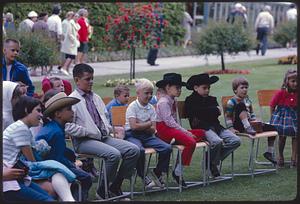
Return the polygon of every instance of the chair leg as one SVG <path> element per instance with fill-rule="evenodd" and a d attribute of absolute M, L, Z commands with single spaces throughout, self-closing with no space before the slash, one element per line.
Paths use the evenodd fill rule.
<path fill-rule="evenodd" d="M 254 178 L 254 146 L 255 140 L 253 139 L 251 139 L 251 146 L 250 157 L 249 161 L 250 159 L 250 166 L 252 178 Z"/>

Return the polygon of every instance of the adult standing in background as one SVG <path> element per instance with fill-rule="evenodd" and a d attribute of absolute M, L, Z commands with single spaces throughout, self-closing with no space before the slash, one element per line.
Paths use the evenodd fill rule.
<path fill-rule="evenodd" d="M 76 64 L 79 64 L 84 63 L 84 59 L 86 58 L 88 51 L 89 32 L 89 22 L 87 16 L 88 18 L 88 12 L 86 9 L 82 8 L 83 9 L 79 9 L 78 13 L 80 17 L 77 22 L 80 26 L 80 28 L 78 31 L 79 38 L 80 44 L 77 55 Z"/>
<path fill-rule="evenodd" d="M 77 54 L 77 49 L 80 45 L 80 43 L 77 37 L 78 31 L 81 27 L 74 21 L 73 16 L 74 18 L 74 13 L 73 11 L 69 11 L 66 15 L 66 19 L 64 19 L 62 23 L 62 27 L 64 38 L 63 42 L 62 40 L 61 52 L 65 54 L 65 62 L 61 70 L 63 74 L 68 75 L 66 76 L 70 75 L 70 73 L 69 68 L 72 62 L 75 58 Z"/>
<path fill-rule="evenodd" d="M 38 14 L 34 11 L 30 11 L 28 14 L 28 18 L 22 21 L 19 26 L 19 31 L 24 32 L 31 32 L 32 30 L 32 28 L 34 24 L 37 20 Z"/>
<path fill-rule="evenodd" d="M 12 13 L 8 12 L 7 12 L 5 16 L 5 20 L 4 27 L 7 33 L 8 32 L 15 32 L 16 30 L 14 22 L 14 18 Z"/>
<path fill-rule="evenodd" d="M 184 38 L 184 42 L 183 46 L 185 49 L 188 43 L 191 39 L 191 28 L 193 21 L 193 20 L 190 14 L 186 11 L 184 12 L 183 25 L 184 29 L 186 30 Z"/>
<path fill-rule="evenodd" d="M 296 20 L 297 18 L 297 10 L 295 6 L 296 5 L 292 3 L 291 5 L 290 3 L 290 7 L 287 11 L 286 14 L 286 18 L 288 21 L 291 20 Z"/>
<path fill-rule="evenodd" d="M 159 23 L 154 31 L 155 36 L 157 44 L 150 48 L 147 59 L 147 63 L 152 66 L 159 66 L 155 62 L 157 58 L 158 52 L 158 48 L 162 39 L 163 21 L 163 15 L 162 11 L 163 7 L 163 3 L 161 1 L 159 4 L 158 13 L 154 13 L 154 16 L 156 16 L 157 20 Z"/>
<path fill-rule="evenodd" d="M 258 43 L 256 50 L 256 54 L 258 55 L 259 54 L 259 50 L 261 50 L 262 57 L 263 56 L 264 56 L 267 50 L 268 44 L 267 38 L 268 34 L 272 34 L 273 33 L 274 25 L 274 19 L 272 15 L 271 14 L 271 8 L 269 5 L 265 5 L 263 9 L 258 15 L 255 22 L 255 29 L 257 33 L 257 37 Z"/>
<path fill-rule="evenodd" d="M 236 3 L 234 6 L 233 10 L 230 13 L 227 19 L 225 20 L 229 23 L 234 24 L 236 22 L 241 21 L 243 24 L 245 29 L 247 25 L 247 15 L 245 15 L 246 11 L 246 8 L 240 3 Z"/>
<path fill-rule="evenodd" d="M 48 14 L 46 12 L 43 12 L 39 13 L 38 17 L 38 21 L 34 23 L 34 24 L 32 28 L 32 32 L 44 32 L 46 36 L 49 36 L 49 28 L 47 22 L 48 18 Z"/>

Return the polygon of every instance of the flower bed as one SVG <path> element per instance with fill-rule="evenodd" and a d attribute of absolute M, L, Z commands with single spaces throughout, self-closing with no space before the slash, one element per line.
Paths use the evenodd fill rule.
<path fill-rule="evenodd" d="M 206 72 L 206 73 L 211 74 L 250 74 L 250 71 L 248 70 L 244 70 L 230 69 L 227 69 L 223 70 L 211 70 Z"/>
<path fill-rule="evenodd" d="M 131 79 L 133 80 L 127 79 L 123 79 L 117 78 L 119 79 L 111 79 L 107 80 L 104 84 L 105 87 L 114 87 L 121 84 L 122 85 L 134 85 L 135 83 L 138 79 Z M 152 81 L 153 85 L 155 85 L 156 81 Z"/>

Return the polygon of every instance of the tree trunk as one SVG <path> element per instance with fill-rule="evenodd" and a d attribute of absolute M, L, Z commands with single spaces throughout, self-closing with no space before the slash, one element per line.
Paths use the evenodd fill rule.
<path fill-rule="evenodd" d="M 130 51 L 130 80 L 135 79 L 135 48 L 132 47 Z"/>
<path fill-rule="evenodd" d="M 224 54 L 225 53 L 221 52 L 221 57 L 222 71 L 226 70 L 225 69 L 224 58 Z"/>

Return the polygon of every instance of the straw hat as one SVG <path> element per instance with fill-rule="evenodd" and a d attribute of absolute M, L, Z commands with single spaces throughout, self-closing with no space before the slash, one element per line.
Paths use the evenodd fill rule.
<path fill-rule="evenodd" d="M 76 104 L 77 103 L 81 100 L 79 99 L 74 97 L 70 97 L 65 94 L 64 92 L 59 92 L 61 93 L 58 93 L 49 99 L 45 104 L 45 108 L 46 108 L 43 114 L 45 115 L 43 116 L 47 116 L 51 113 L 59 109 Z"/>

